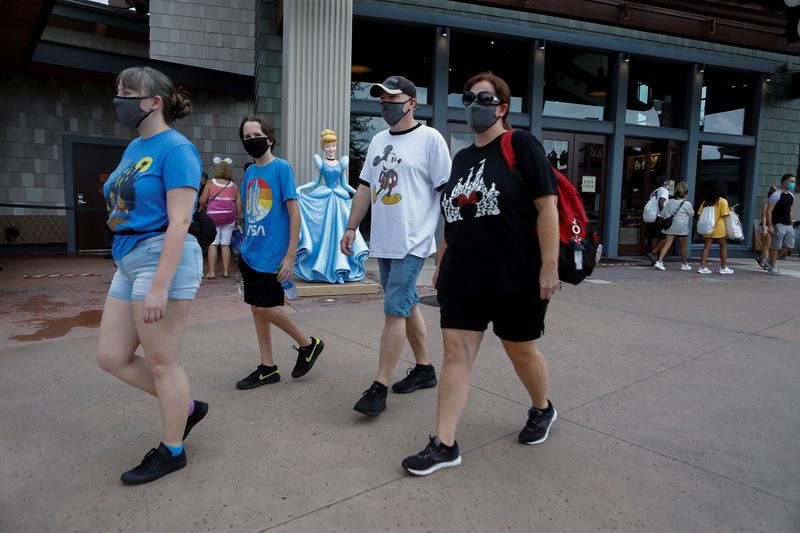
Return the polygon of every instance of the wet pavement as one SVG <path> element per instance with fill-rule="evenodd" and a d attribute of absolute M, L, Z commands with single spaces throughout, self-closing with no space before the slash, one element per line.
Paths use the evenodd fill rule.
<path fill-rule="evenodd" d="M 550 396 L 560 413 L 546 444 L 526 447 L 515 442 L 530 402 L 495 337 L 487 333 L 473 370 L 470 396 L 458 433 L 464 464 L 421 479 L 407 476 L 399 466 L 402 458 L 423 448 L 435 424 L 436 388 L 388 398 L 388 409 L 377 419 L 366 420 L 351 408 L 374 377 L 383 318 L 381 295 L 297 299 L 286 308 L 305 330 L 326 340 L 326 350 L 309 375 L 248 391 L 236 391 L 234 383 L 252 370 L 257 360 L 254 326 L 233 278 L 203 282 L 191 314 L 182 354 L 194 397 L 210 402 L 211 412 L 187 440 L 188 467 L 148 486 L 124 487 L 118 477 L 158 441 L 160 424 L 156 402 L 100 370 L 94 360 L 99 315 L 114 269 L 112 261 L 94 257 L 0 256 L 0 430 L 0 532 L 125 531 L 562 531 L 797 532 L 800 521 L 800 411 L 796 409 L 800 364 L 800 264 L 795 257 L 781 263 L 785 276 L 769 277 L 750 259 L 731 260 L 734 276 L 680 271 L 674 262 L 662 273 L 642 263 L 600 266 L 587 284 L 563 287 L 548 309 L 547 332 L 540 344 L 550 366 Z M 436 369 L 441 368 L 441 338 L 436 307 L 422 305 L 430 353 Z M 273 332 L 276 361 L 287 375 L 295 359 L 288 336 Z M 407 346 L 393 378 L 398 380 L 414 362 Z M 432 296 L 432 288 L 422 285 L 420 295 Z M 419 280 L 430 281 L 430 263 Z"/>

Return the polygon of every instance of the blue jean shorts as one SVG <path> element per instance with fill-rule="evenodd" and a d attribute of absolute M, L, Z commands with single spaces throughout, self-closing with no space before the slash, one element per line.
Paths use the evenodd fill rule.
<path fill-rule="evenodd" d="M 384 314 L 401 317 L 410 317 L 413 306 L 419 304 L 419 299 L 416 289 L 416 282 L 425 260 L 422 258 L 411 255 L 407 255 L 404 259 L 392 259 L 378 258 L 380 272 L 381 284 L 385 292 L 384 307 Z"/>
<path fill-rule="evenodd" d="M 117 261 L 117 270 L 113 278 L 108 294 L 113 297 L 125 301 L 144 300 L 152 285 L 160 259 L 164 241 L 164 233 L 138 242 L 130 252 Z M 180 260 L 168 292 L 168 300 L 193 300 L 202 279 L 203 267 L 203 259 L 202 252 L 194 236 L 187 234 Z"/>

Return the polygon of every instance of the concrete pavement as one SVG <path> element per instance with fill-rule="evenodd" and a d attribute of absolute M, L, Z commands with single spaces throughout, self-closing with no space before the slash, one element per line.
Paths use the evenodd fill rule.
<path fill-rule="evenodd" d="M 768 277 L 744 260 L 732 261 L 734 276 L 710 276 L 632 266 L 599 268 L 590 283 L 562 289 L 550 308 L 542 346 L 551 370 L 551 397 L 560 413 L 546 444 L 519 446 L 515 437 L 525 420 L 528 400 L 498 342 L 487 334 L 474 368 L 471 395 L 458 433 L 464 465 L 423 478 L 409 478 L 399 466 L 402 458 L 421 449 L 434 429 L 436 389 L 388 397 L 388 409 L 376 420 L 364 420 L 351 407 L 374 378 L 382 317 L 380 297 L 310 298 L 293 302 L 289 311 L 311 334 L 322 336 L 328 346 L 313 371 L 298 382 L 287 377 L 294 359 L 290 338 L 275 332 L 276 361 L 287 376 L 281 383 L 242 392 L 233 384 L 252 370 L 257 360 L 255 335 L 249 313 L 231 280 L 203 284 L 187 330 L 183 357 L 195 397 L 210 402 L 211 412 L 186 442 L 189 467 L 149 485 L 127 488 L 119 483 L 120 472 L 135 465 L 159 437 L 158 403 L 101 371 L 94 362 L 97 329 L 91 326 L 104 296 L 114 266 L 95 258 L 6 260 L 0 276 L 0 392 L 0 531 L 564 531 L 800 531 L 800 412 L 796 408 L 800 377 L 800 264 L 794 259 L 782 262 L 786 277 Z M 437 308 L 422 305 L 434 364 L 440 369 L 441 349 Z M 399 379 L 413 360 L 407 347 L 394 377 Z M 21 278 L 36 271 L 57 278 Z"/>

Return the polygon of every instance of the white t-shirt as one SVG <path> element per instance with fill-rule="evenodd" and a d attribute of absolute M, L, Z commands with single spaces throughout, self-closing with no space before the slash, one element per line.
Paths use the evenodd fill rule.
<path fill-rule="evenodd" d="M 661 204 L 660 200 L 662 197 L 665 201 L 666 206 L 666 200 L 670 199 L 669 198 L 669 190 L 664 186 L 660 186 L 655 190 L 651 193 L 651 197 L 656 196 L 658 197 L 658 203 Z M 659 209 L 658 216 L 663 216 L 661 211 L 663 210 Z"/>
<path fill-rule="evenodd" d="M 371 208 L 371 223 L 370 256 L 378 258 L 401 259 L 409 255 L 426 258 L 436 251 L 434 234 L 439 220 L 439 193 L 436 189 L 445 185 L 450 177 L 451 161 L 445 140 L 436 129 L 420 124 L 414 128 L 400 134 L 393 134 L 387 129 L 376 134 L 371 141 L 359 179 L 362 184 L 370 187 Z"/>

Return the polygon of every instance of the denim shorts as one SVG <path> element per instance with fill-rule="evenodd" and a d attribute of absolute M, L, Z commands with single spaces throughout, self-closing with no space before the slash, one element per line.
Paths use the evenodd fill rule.
<path fill-rule="evenodd" d="M 384 306 L 384 314 L 401 317 L 410 317 L 413 306 L 419 304 L 419 299 L 416 289 L 416 282 L 425 260 L 422 258 L 411 255 L 407 255 L 404 259 L 392 259 L 378 258 L 380 272 L 381 284 L 385 293 Z"/>
<path fill-rule="evenodd" d="M 160 234 L 155 236 L 139 241 L 130 252 L 117 261 L 117 270 L 113 278 L 108 294 L 113 297 L 125 301 L 144 300 L 152 285 L 162 252 L 165 234 Z M 193 300 L 200 284 L 203 270 L 203 255 L 195 237 L 187 234 L 180 260 L 168 292 L 168 300 Z"/>

